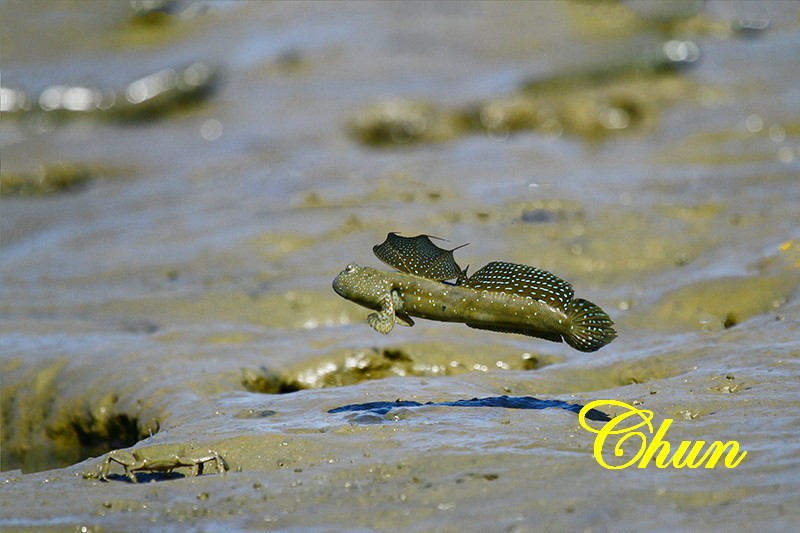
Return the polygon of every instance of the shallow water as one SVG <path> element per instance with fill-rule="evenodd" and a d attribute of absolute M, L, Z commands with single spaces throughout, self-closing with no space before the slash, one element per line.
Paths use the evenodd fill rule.
<path fill-rule="evenodd" d="M 570 530 L 791 530 L 799 523 L 800 453 L 797 443 L 800 346 L 800 168 L 799 13 L 794 2 L 710 2 L 695 19 L 666 25 L 647 5 L 590 7 L 581 3 L 491 4 L 401 4 L 213 3 L 178 4 L 180 13 L 136 24 L 124 3 L 3 5 L 3 85 L 36 95 L 55 84 L 118 88 L 165 68 L 201 62 L 220 70 L 214 93 L 148 117 L 38 112 L 4 114 L 0 127 L 3 175 L 36 180 L 44 164 L 90 177 L 75 189 L 2 199 L 0 305 L 2 396 L 1 526 L 11 529 L 204 529 Z M 455 258 L 473 271 L 491 260 L 508 260 L 547 269 L 572 282 L 577 295 L 599 303 L 616 320 L 619 338 L 595 354 L 581 354 L 562 344 L 423 320 L 382 337 L 365 323 L 367 311 L 336 296 L 329 283 L 348 262 L 380 266 L 370 249 L 390 232 L 438 235 L 460 246 Z M 737 468 L 603 470 L 592 455 L 593 438 L 568 408 L 598 399 L 621 400 L 674 420 L 668 440 L 738 441 L 748 456 Z M 536 125 L 529 131 L 455 129 L 399 146 L 365 146 L 352 131 L 355 118 L 386 101 L 424 102 L 433 118 L 488 102 L 505 105 L 525 81 L 569 73 L 563 95 L 540 97 L 562 127 Z M 620 85 L 581 87 L 572 73 L 614 63 L 671 38 L 696 42 L 701 58 L 687 70 L 645 79 L 646 88 L 670 93 L 658 99 L 632 100 Z M 112 465 L 110 483 L 95 480 L 105 450 L 135 446 L 156 454 L 219 452 L 230 468 L 228 476 L 140 473 L 141 485 L 126 484 L 120 465 Z M 635 127 L 598 130 L 595 112 L 621 93 L 644 117 Z M 531 397 L 541 409 L 510 409 L 493 399 Z M 771 22 L 765 31 L 733 32 L 739 20 Z M 390 410 L 340 409 L 374 402 Z"/>

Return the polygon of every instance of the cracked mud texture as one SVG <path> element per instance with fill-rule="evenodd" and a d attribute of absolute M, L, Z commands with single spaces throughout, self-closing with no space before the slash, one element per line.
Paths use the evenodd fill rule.
<path fill-rule="evenodd" d="M 223 65 L 226 83 L 206 100 L 156 121 L 132 125 L 88 117 L 52 122 L 46 113 L 16 111 L 0 121 L 3 176 L 37 179 L 59 168 L 89 178 L 3 198 L 0 298 L 0 467 L 0 527 L 5 531 L 407 530 L 420 531 L 795 530 L 800 522 L 800 446 L 797 441 L 800 357 L 800 125 L 796 59 L 786 51 L 800 47 L 797 6 L 773 2 L 754 16 L 745 3 L 710 2 L 694 13 L 660 12 L 652 6 L 603 3 L 349 5 L 339 4 L 188 4 L 147 17 L 158 24 L 130 24 L 131 8 L 121 3 L 13 6 L 4 11 L 4 83 L 37 94 L 52 85 L 92 79 L 100 86 L 123 87 L 134 73 L 155 72 L 178 59 Z M 335 295 L 329 283 L 350 261 L 383 268 L 370 250 L 390 232 L 443 236 L 471 271 L 498 259 L 549 269 L 609 312 L 620 337 L 594 355 L 578 353 L 563 344 L 422 320 L 382 337 L 366 324 L 367 311 Z M 748 456 L 737 468 L 603 470 L 592 455 L 594 436 L 581 428 L 570 406 L 615 399 L 654 412 L 656 422 L 674 418 L 668 441 L 737 441 Z M 493 102 L 483 118 L 508 120 L 506 132 L 477 130 L 460 115 L 427 140 L 447 141 L 367 148 L 351 137 L 352 118 L 388 94 L 422 116 Z M 671 40 L 696 42 L 701 55 L 696 65 L 649 80 L 618 70 L 631 51 Z M 119 448 L 168 462 L 173 455 L 198 460 L 218 452 L 230 470 L 224 477 L 208 465 L 197 478 L 186 465 L 167 472 L 141 470 L 134 485 L 112 461 L 108 483 L 98 479 L 107 452 Z M 664 92 L 644 96 L 640 127 L 610 131 L 608 97 L 643 83 Z M 530 79 L 555 81 L 534 96 L 564 122 L 561 128 L 512 128 L 530 102 L 514 100 Z M 86 45 L 72 47 L 75 31 L 87 37 Z M 596 77 L 614 66 L 617 78 Z M 760 32 L 758 15 L 771 23 Z"/>

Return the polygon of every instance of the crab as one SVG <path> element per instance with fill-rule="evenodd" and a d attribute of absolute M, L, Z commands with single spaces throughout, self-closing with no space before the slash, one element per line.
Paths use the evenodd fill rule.
<path fill-rule="evenodd" d="M 226 462 L 216 451 L 210 450 L 201 453 L 191 450 L 187 453 L 187 449 L 161 446 L 151 446 L 132 450 L 115 450 L 108 453 L 102 466 L 99 476 L 103 481 L 108 481 L 108 475 L 111 463 L 116 462 L 124 467 L 125 474 L 131 482 L 138 482 L 135 472 L 164 472 L 169 473 L 180 467 L 192 467 L 190 476 L 202 475 L 205 463 L 213 462 L 218 473 L 225 474 L 228 469 Z"/>

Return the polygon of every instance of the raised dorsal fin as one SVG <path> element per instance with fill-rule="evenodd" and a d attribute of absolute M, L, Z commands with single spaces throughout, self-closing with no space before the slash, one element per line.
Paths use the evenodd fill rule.
<path fill-rule="evenodd" d="M 420 235 L 413 237 L 402 237 L 393 232 L 388 234 L 386 239 L 383 243 L 373 247 L 374 253 L 380 260 L 399 271 L 438 281 L 447 280 L 457 278 L 462 274 L 462 270 L 454 260 L 453 252 L 467 244 L 449 250 L 443 249 L 435 245 L 429 235 Z"/>
<path fill-rule="evenodd" d="M 569 303 L 573 299 L 574 292 L 570 284 L 547 271 L 528 266 L 505 262 L 491 262 L 460 283 L 461 286 L 478 290 L 483 290 L 529 297 L 543 302 L 557 309 L 566 310 Z"/>

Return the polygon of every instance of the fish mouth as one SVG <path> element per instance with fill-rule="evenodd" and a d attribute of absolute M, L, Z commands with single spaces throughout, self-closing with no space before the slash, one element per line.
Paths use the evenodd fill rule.
<path fill-rule="evenodd" d="M 343 278 L 347 273 L 347 270 L 345 269 L 338 274 L 334 279 L 332 283 L 332 287 L 335 292 L 342 297 L 346 297 L 346 284 Z"/>
<path fill-rule="evenodd" d="M 341 296 L 343 296 L 342 292 L 341 291 L 341 287 L 339 282 L 342 274 L 340 272 L 334 279 L 332 283 L 332 287 L 335 292 Z"/>

